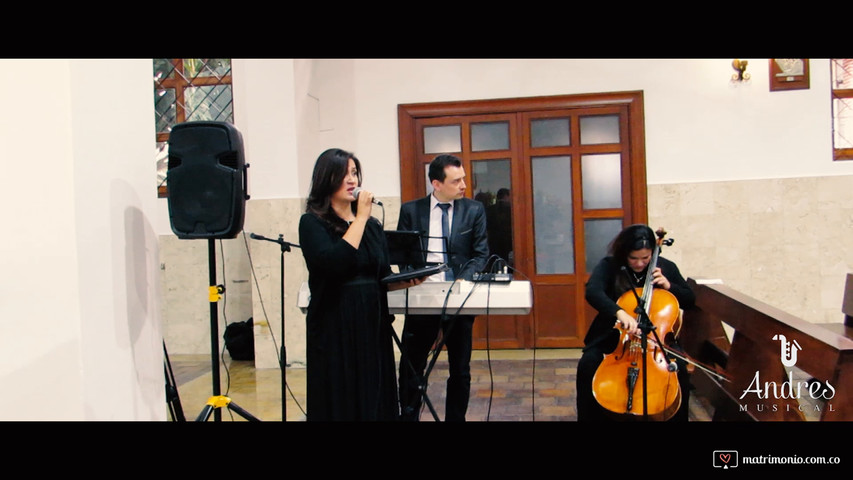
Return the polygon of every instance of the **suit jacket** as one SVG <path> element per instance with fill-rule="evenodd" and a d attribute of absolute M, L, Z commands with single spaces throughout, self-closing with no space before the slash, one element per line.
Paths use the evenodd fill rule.
<path fill-rule="evenodd" d="M 472 280 L 473 274 L 485 268 L 489 253 L 486 229 L 486 218 L 485 209 L 482 203 L 466 198 L 454 200 L 448 260 L 449 265 L 452 269 L 456 278 Z M 440 232 L 429 232 L 430 206 L 430 196 L 407 202 L 402 205 L 398 222 L 397 230 L 417 231 L 422 234 L 423 251 L 427 251 L 428 236 L 440 236 Z"/>

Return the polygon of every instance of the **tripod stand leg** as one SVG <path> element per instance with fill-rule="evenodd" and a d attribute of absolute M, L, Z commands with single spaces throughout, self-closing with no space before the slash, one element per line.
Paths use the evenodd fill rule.
<path fill-rule="evenodd" d="M 405 362 L 418 384 L 418 395 L 427 406 L 431 413 L 435 421 L 440 421 L 438 416 L 429 398 L 426 393 L 427 385 L 427 376 L 418 374 L 406 354 L 402 343 L 392 327 L 391 332 L 392 336 L 397 346 L 401 353 L 401 362 Z M 412 408 L 411 406 L 405 406 L 401 405 L 401 409 Z"/>
<path fill-rule="evenodd" d="M 204 422 L 208 420 L 211 414 L 214 410 L 214 407 L 210 405 L 206 405 L 200 413 L 198 417 L 196 419 L 197 422 Z"/>
<path fill-rule="evenodd" d="M 228 406 L 230 410 L 232 410 L 245 419 L 249 421 L 261 421 L 252 415 L 247 411 L 237 405 L 236 403 L 230 402 Z"/>
<path fill-rule="evenodd" d="M 261 421 L 252 415 L 247 411 L 240 407 L 228 397 L 219 395 L 221 396 L 214 396 L 209 398 L 208 402 L 200 413 L 196 420 L 197 421 L 207 421 L 212 413 L 223 407 L 227 407 L 245 419 L 251 421 Z"/>
<path fill-rule="evenodd" d="M 185 421 L 185 417 L 181 405 L 176 383 L 174 377 L 171 365 L 166 348 L 165 341 L 163 341 L 164 355 L 164 372 L 166 380 L 166 398 L 173 421 Z"/>
<path fill-rule="evenodd" d="M 196 420 L 197 421 L 207 421 L 212 413 L 216 412 L 220 412 L 220 408 L 227 405 L 231 400 L 227 397 L 219 395 L 214 395 L 208 399 L 207 403 L 200 413 Z M 221 413 L 216 418 L 219 422 Z"/>

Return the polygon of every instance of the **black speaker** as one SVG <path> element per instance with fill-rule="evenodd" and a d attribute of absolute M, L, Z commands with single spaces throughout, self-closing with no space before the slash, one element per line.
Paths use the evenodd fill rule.
<path fill-rule="evenodd" d="M 180 239 L 201 239 L 234 238 L 242 230 L 247 196 L 247 179 L 242 137 L 239 131 L 231 124 L 226 122 L 197 121 L 177 124 L 173 128 L 169 137 L 167 181 L 169 214 L 172 230 Z"/>

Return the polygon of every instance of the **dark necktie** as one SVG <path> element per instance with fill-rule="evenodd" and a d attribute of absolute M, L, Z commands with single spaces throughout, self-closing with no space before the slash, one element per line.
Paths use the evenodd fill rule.
<path fill-rule="evenodd" d="M 438 205 L 442 210 L 442 216 L 441 220 L 442 226 L 442 235 L 445 240 L 444 247 L 444 263 L 449 264 L 449 257 L 448 253 L 450 241 L 450 230 L 448 210 L 451 206 L 451 204 L 445 203 L 439 203 Z M 454 277 L 452 269 L 445 271 L 445 279 L 448 281 L 452 281 Z"/>

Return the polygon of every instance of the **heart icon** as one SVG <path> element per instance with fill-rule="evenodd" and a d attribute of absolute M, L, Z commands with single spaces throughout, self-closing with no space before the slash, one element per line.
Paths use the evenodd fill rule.
<path fill-rule="evenodd" d="M 721 461 L 727 464 L 730 460 L 731 456 L 730 454 L 720 454 L 719 457 Z"/>

